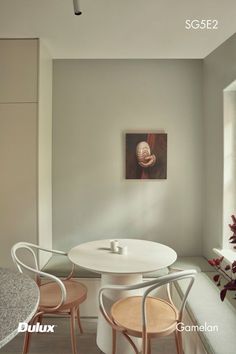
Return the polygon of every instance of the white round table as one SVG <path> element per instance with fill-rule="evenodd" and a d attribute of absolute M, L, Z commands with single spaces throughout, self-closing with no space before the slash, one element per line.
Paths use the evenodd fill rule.
<path fill-rule="evenodd" d="M 122 255 L 111 251 L 110 246 L 110 240 L 106 239 L 81 244 L 71 249 L 68 254 L 69 259 L 75 264 L 81 267 L 101 274 L 101 287 L 109 284 L 114 285 L 122 284 L 123 285 L 128 285 L 142 282 L 142 275 L 169 266 L 176 261 L 177 255 L 175 251 L 169 247 L 159 243 L 138 239 L 118 239 L 120 246 L 128 246 L 128 251 L 127 255 Z M 97 345 L 105 354 L 112 354 L 112 341 L 111 329 L 101 314 L 99 314 L 97 336 Z M 105 302 L 108 310 L 113 302 L 125 296 L 134 294 L 132 291 L 126 292 L 122 291 L 110 291 L 106 296 Z M 117 336 L 117 352 L 126 354 L 133 353 L 131 346 L 123 335 Z M 142 294 L 141 291 L 135 290 L 135 294 Z"/>

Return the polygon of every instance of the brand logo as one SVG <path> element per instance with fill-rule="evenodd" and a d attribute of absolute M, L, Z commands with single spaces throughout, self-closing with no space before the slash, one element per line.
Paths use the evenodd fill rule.
<path fill-rule="evenodd" d="M 38 332 L 42 333 L 47 332 L 53 332 L 54 334 L 54 329 L 55 325 L 43 325 L 38 322 L 34 325 L 29 325 L 28 323 L 24 322 L 20 322 L 18 326 L 18 332 Z"/>
<path fill-rule="evenodd" d="M 184 325 L 183 321 L 176 324 L 176 330 L 180 332 L 186 331 L 187 332 L 218 332 L 218 327 L 217 325 L 213 325 L 207 324 L 207 322 L 204 323 L 204 325 Z"/>

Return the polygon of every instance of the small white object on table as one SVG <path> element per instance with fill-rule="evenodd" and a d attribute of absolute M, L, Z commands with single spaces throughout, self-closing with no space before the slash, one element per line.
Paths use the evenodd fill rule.
<path fill-rule="evenodd" d="M 112 252 L 118 252 L 119 242 L 118 240 L 111 240 L 110 243 L 110 247 Z"/>
<path fill-rule="evenodd" d="M 105 239 L 81 244 L 71 249 L 68 254 L 69 259 L 75 264 L 81 267 L 101 274 L 101 286 L 109 285 L 129 285 L 141 282 L 143 274 L 158 270 L 169 266 L 175 262 L 177 255 L 175 251 L 169 247 L 159 243 L 138 239 L 118 239 L 119 247 L 126 247 L 127 254 L 122 254 L 111 251 L 111 240 Z M 98 346 L 105 354 L 112 354 L 112 338 L 110 326 L 106 322 L 101 314 L 98 319 L 97 342 Z M 122 334 L 117 337 L 117 348 L 118 352 L 127 354 L 133 353 L 133 350 Z M 108 291 L 106 300 L 108 308 L 115 301 L 123 297 L 127 296 L 127 292 L 121 291 Z M 136 289 L 135 294 L 141 294 Z M 133 295 L 134 293 L 129 292 L 129 295 Z"/>

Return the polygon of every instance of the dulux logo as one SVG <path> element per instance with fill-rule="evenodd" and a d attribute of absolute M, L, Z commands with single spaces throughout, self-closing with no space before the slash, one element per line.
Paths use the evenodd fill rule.
<path fill-rule="evenodd" d="M 48 332 L 53 332 L 54 334 L 54 329 L 55 325 L 42 325 L 38 322 L 34 325 L 29 325 L 28 323 L 24 322 L 20 322 L 18 326 L 18 332 L 41 332 L 39 333 Z"/>

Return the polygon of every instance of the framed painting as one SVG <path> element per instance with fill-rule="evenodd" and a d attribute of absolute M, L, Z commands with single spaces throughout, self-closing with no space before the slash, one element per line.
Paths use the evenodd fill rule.
<path fill-rule="evenodd" d="M 126 179 L 167 179 L 167 133 L 126 133 L 125 141 L 126 161 L 125 173 Z"/>

